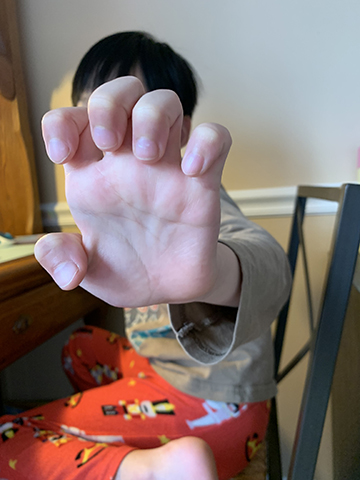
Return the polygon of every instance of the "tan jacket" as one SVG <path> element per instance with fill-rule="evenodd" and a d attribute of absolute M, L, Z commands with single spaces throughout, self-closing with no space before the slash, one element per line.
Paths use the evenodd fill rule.
<path fill-rule="evenodd" d="M 273 345 L 271 337 L 270 327 L 289 295 L 291 280 L 291 276 L 286 255 L 277 242 L 263 229 L 246 218 L 222 188 L 221 193 L 221 223 L 219 241 L 229 246 L 239 258 L 243 276 L 240 302 L 238 308 L 222 307 L 201 303 L 152 307 L 126 310 L 126 332 L 129 339 L 140 354 L 149 358 L 154 369 L 167 381 L 179 390 L 201 398 L 236 403 L 260 401 L 270 398 L 276 394 L 276 387 L 273 377 Z"/>

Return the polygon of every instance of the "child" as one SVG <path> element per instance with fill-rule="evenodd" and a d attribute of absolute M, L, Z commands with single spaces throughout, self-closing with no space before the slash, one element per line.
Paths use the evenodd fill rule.
<path fill-rule="evenodd" d="M 190 137 L 191 117 L 198 97 L 195 77 L 188 63 L 168 46 L 141 32 L 126 32 L 105 38 L 90 49 L 81 62 L 74 78 L 73 96 L 74 107 L 49 112 L 43 119 L 43 135 L 50 158 L 65 167 L 67 200 L 81 234 L 51 234 L 38 241 L 35 253 L 40 262 L 64 291 L 80 286 L 113 305 L 125 308 L 127 340 L 93 326 L 76 331 L 64 349 L 63 361 L 66 372 L 77 393 L 68 399 L 56 401 L 16 417 L 1 418 L 0 471 L 2 477 L 44 479 L 182 479 L 227 480 L 244 468 L 265 436 L 270 399 L 275 393 L 270 325 L 288 296 L 290 276 L 285 254 L 275 240 L 265 231 L 245 218 L 221 186 L 221 173 L 231 142 L 229 132 L 217 123 L 197 126 Z M 184 158 L 179 149 L 187 144 Z"/>

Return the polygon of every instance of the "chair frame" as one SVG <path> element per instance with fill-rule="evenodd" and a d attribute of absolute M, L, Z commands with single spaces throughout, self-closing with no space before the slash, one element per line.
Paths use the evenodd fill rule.
<path fill-rule="evenodd" d="M 340 187 L 322 187 L 300 186 L 298 189 L 288 251 L 288 256 L 293 276 L 300 246 L 303 253 L 305 277 L 307 289 L 310 320 L 311 336 L 309 341 L 279 374 L 279 367 L 289 311 L 290 299 L 283 308 L 278 318 L 274 339 L 275 357 L 275 377 L 278 383 L 296 366 L 309 350 L 310 352 L 308 368 L 287 480 L 310 480 L 314 478 L 316 465 L 340 342 L 359 249 L 360 233 L 360 184 L 345 184 Z M 313 321 L 312 305 L 305 247 L 302 230 L 306 204 L 308 198 L 313 198 L 338 202 L 338 207 L 333 234 L 328 268 L 324 284 L 324 289 L 317 322 Z M 268 433 L 268 470 L 269 480 L 282 480 L 282 474 L 276 400 L 273 398 Z"/>

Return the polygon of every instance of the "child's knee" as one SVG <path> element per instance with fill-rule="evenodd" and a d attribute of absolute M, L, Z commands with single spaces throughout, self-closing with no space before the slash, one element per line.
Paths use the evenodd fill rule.
<path fill-rule="evenodd" d="M 180 439 L 178 441 L 181 445 L 182 453 L 185 459 L 189 461 L 210 463 L 214 462 L 214 456 L 212 450 L 208 444 L 203 439 L 196 437 L 191 436 L 187 436 Z"/>
<path fill-rule="evenodd" d="M 68 371 L 70 367 L 75 360 L 77 361 L 84 357 L 84 352 L 91 350 L 91 342 L 93 333 L 93 329 L 89 327 L 81 327 L 73 332 L 69 337 L 62 350 L 62 358 L 61 356 L 63 367 Z"/>

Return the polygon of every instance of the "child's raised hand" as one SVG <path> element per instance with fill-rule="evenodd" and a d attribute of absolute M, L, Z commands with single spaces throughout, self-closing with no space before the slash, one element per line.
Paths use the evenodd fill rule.
<path fill-rule="evenodd" d="M 66 177 L 66 192 L 68 203 L 81 235 L 60 233 L 46 235 L 35 246 L 36 258 L 64 291 L 80 286 L 112 305 L 129 307 L 163 303 L 177 303 L 186 302 L 205 296 L 213 287 L 218 277 L 218 238 L 220 219 L 219 191 L 223 166 L 231 144 L 230 135 L 224 127 L 216 124 L 203 124 L 197 127 L 191 136 L 183 160 L 180 153 L 183 117 L 181 104 L 176 94 L 168 90 L 158 90 L 146 94 L 140 81 L 134 77 L 121 77 L 99 87 L 90 97 L 88 107 L 75 107 L 51 111 L 43 118 L 43 134 L 48 154 L 53 161 L 64 165 Z"/>

